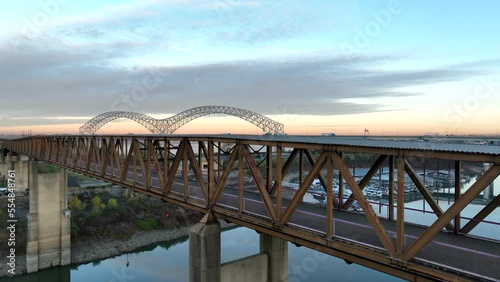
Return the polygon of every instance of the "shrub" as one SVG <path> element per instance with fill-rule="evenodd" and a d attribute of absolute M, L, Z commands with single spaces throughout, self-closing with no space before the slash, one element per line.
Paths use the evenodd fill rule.
<path fill-rule="evenodd" d="M 148 219 L 140 221 L 137 225 L 137 227 L 142 230 L 149 231 L 157 228 L 157 222 L 153 219 Z"/>
<path fill-rule="evenodd" d="M 101 208 L 98 206 L 93 206 L 91 212 L 90 217 L 96 219 L 100 217 L 102 213 Z"/>
<path fill-rule="evenodd" d="M 101 202 L 101 198 L 98 196 L 94 196 L 91 201 L 93 207 L 98 206 L 99 206 Z"/>
<path fill-rule="evenodd" d="M 85 209 L 86 205 L 75 195 L 71 197 L 69 204 L 69 208 L 72 210 L 81 210 Z"/>
<path fill-rule="evenodd" d="M 111 198 L 108 200 L 107 207 L 111 209 L 116 210 L 118 206 L 118 202 L 115 198 Z"/>
<path fill-rule="evenodd" d="M 78 225 L 75 221 L 72 221 L 70 222 L 71 226 L 71 235 L 74 237 L 78 236 L 80 229 Z"/>
<path fill-rule="evenodd" d="M 101 198 L 98 196 L 96 196 L 91 200 L 93 208 L 98 207 L 96 208 L 102 209 L 106 206 L 102 203 L 101 202 Z"/>

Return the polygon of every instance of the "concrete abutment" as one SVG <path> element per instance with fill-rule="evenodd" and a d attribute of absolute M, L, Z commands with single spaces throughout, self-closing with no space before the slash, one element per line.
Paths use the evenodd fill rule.
<path fill-rule="evenodd" d="M 34 160 L 29 163 L 29 185 L 30 189 L 29 198 L 29 205 L 27 247 L 27 269 L 28 273 L 36 272 L 41 269 L 59 265 L 63 266 L 71 264 L 70 238 L 71 234 L 70 221 L 70 211 L 67 205 L 67 169 L 57 168 L 48 172 L 40 172 L 38 161 Z"/>

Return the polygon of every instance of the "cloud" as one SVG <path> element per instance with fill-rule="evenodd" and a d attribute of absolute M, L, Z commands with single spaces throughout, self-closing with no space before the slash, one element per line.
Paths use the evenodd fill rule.
<path fill-rule="evenodd" d="M 95 15 L 85 15 L 71 19 L 55 19 L 59 24 L 32 34 L 3 38 L 0 48 L 0 94 L 6 104 L 0 113 L 0 126 L 82 122 L 78 117 L 93 116 L 125 106 L 128 110 L 150 114 L 172 114 L 201 105 L 225 105 L 244 108 L 268 115 L 286 114 L 295 115 L 342 115 L 396 110 L 385 105 L 377 99 L 419 95 L 398 90 L 405 87 L 460 80 L 483 74 L 482 65 L 495 65 L 491 61 L 471 62 L 429 69 L 390 71 L 381 71 L 379 66 L 390 65 L 393 61 L 403 59 L 397 55 L 358 56 L 346 61 L 342 53 L 333 49 L 324 50 L 321 55 L 313 53 L 304 54 L 300 48 L 269 45 L 269 47 L 303 54 L 298 56 L 275 59 L 247 59 L 238 61 L 220 62 L 221 55 L 214 58 L 215 63 L 181 64 L 168 67 L 151 66 L 135 67 L 129 62 L 136 58 L 151 56 L 149 60 L 167 61 L 179 55 L 183 57 L 206 57 L 221 50 L 239 50 L 238 48 L 217 49 L 222 46 L 242 45 L 261 56 L 261 50 L 256 45 L 294 38 L 300 43 L 301 36 L 337 25 L 340 13 L 350 14 L 350 10 L 337 10 L 329 4 L 297 0 L 283 1 L 254 1 L 150 0 L 144 2 L 108 7 Z M 61 120 L 48 117 L 68 116 L 76 119 Z M 185 51 L 189 48 L 182 42 L 193 42 L 192 51 Z M 14 43 L 17 50 L 2 47 Z"/>
<path fill-rule="evenodd" d="M 359 56 L 349 61 L 340 56 L 297 57 L 285 60 L 250 60 L 189 66 L 163 67 L 152 70 L 145 68 L 119 68 L 108 61 L 126 56 L 126 51 L 119 51 L 122 43 L 127 49 L 129 42 L 117 42 L 110 46 L 105 44 L 66 46 L 61 40 L 51 39 L 41 45 L 25 43 L 21 44 L 21 52 L 15 54 L 5 50 L 0 51 L 0 93 L 7 105 L 0 115 L 0 126 L 8 126 L 20 122 L 7 117 L 32 117 L 32 124 L 58 123 L 62 120 L 40 120 L 39 117 L 69 116 L 74 117 L 87 117 L 113 110 L 113 105 L 127 97 L 133 101 L 128 110 L 150 114 L 174 114 L 193 107 L 204 105 L 225 105 L 244 108 L 268 115 L 282 114 L 333 115 L 351 114 L 393 110 L 377 102 L 377 98 L 415 95 L 396 90 L 402 86 L 415 86 L 467 78 L 482 73 L 474 63 L 463 64 L 461 69 L 453 66 L 425 70 L 385 72 L 370 70 L 369 66 L 387 64 L 399 58 L 392 56 Z M 161 80 L 153 89 L 148 89 L 140 99 L 133 100 L 134 91 L 152 76 L 152 72 L 161 75 Z M 361 104 L 353 102 L 356 98 L 368 99 L 368 103 Z M 28 125 L 30 120 L 23 120 L 22 125 Z M 80 122 L 80 119 L 64 122 Z M 58 47 L 50 48 L 51 43 Z"/>

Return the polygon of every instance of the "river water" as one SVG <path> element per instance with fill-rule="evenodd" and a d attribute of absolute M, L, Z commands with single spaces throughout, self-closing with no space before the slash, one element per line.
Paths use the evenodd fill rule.
<path fill-rule="evenodd" d="M 107 282 L 156 281 L 182 282 L 189 281 L 189 243 L 187 237 L 179 240 L 152 245 L 141 249 L 135 252 L 91 263 L 66 267 L 58 267 L 41 271 L 37 273 L 11 278 L 0 278 L 0 281 L 25 282 L 41 281 L 39 282 L 57 282 L 63 281 L 80 282 L 94 282 L 103 281 Z M 389 275 L 355 264 L 347 264 L 344 260 L 323 254 L 305 247 L 297 247 L 289 242 L 289 282 L 310 281 L 404 281 Z M 226 262 L 254 254 L 259 253 L 259 235 L 253 230 L 242 227 L 230 230 L 223 231 L 221 237 L 222 246 L 221 257 L 222 262 Z"/>

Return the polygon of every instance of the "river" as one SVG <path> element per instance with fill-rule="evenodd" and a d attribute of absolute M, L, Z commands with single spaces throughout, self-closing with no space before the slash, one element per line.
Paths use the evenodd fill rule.
<path fill-rule="evenodd" d="M 64 281 L 79 282 L 96 282 L 104 281 L 108 282 L 155 281 L 184 282 L 189 280 L 189 243 L 187 237 L 179 240 L 157 244 L 142 248 L 135 252 L 121 255 L 116 257 L 90 263 L 68 267 L 58 267 L 40 271 L 36 273 L 10 278 L 0 278 L 0 281 L 17 282 L 60 282 Z M 297 247 L 289 242 L 289 282 L 312 281 L 404 281 L 389 275 L 355 264 L 347 264 L 344 260 L 323 254 L 305 247 Z M 239 227 L 235 229 L 223 231 L 221 237 L 222 246 L 221 257 L 222 263 L 254 254 L 259 252 L 259 236 L 255 231 L 243 227 Z"/>

